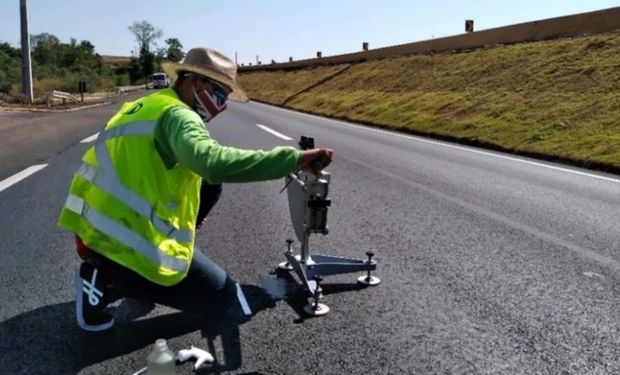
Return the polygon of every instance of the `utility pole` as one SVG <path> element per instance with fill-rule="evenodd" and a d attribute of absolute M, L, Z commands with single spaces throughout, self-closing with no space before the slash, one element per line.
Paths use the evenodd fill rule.
<path fill-rule="evenodd" d="M 237 51 L 235 51 L 235 65 L 238 65 L 237 58 Z"/>
<path fill-rule="evenodd" d="M 27 0 L 20 0 L 21 31 L 22 68 L 22 93 L 28 100 L 31 105 L 33 101 L 32 72 L 30 49 L 30 40 L 28 28 Z"/>

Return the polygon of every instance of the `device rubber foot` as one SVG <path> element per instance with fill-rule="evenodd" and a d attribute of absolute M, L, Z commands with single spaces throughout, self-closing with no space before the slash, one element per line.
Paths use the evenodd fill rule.
<path fill-rule="evenodd" d="M 362 276 L 357 279 L 358 283 L 368 286 L 373 286 L 377 285 L 381 282 L 379 278 L 375 276 Z"/>
<path fill-rule="evenodd" d="M 320 303 L 316 304 L 312 303 L 310 303 L 303 307 L 305 313 L 311 316 L 322 316 L 327 314 L 330 310 L 330 309 L 327 305 Z"/>

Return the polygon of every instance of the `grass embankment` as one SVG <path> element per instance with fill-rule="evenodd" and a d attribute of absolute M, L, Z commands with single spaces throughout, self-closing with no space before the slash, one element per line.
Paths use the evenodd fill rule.
<path fill-rule="evenodd" d="M 620 32 L 592 36 L 481 49 L 465 53 L 402 57 L 356 64 L 328 81 L 292 98 L 285 105 L 290 108 L 414 133 L 431 135 L 546 158 L 562 160 L 585 166 L 620 171 Z M 308 70 L 246 73 L 240 76 L 239 81 L 253 99 L 281 105 L 290 97 L 342 68 L 338 67 L 321 67 Z"/>
<path fill-rule="evenodd" d="M 250 74 L 243 74 L 238 78 L 242 86 L 248 95 L 253 99 L 275 104 L 281 105 L 296 94 L 313 85 L 335 74 L 341 70 L 344 66 L 329 66 L 317 68 L 285 72 L 265 72 Z"/>

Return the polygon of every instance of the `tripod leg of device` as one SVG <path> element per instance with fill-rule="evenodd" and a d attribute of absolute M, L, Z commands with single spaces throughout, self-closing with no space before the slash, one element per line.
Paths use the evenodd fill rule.
<path fill-rule="evenodd" d="M 304 306 L 304 312 L 309 315 L 314 317 L 326 315 L 330 310 L 328 306 L 319 302 L 321 295 L 321 291 L 320 282 L 322 281 L 322 277 L 319 275 L 315 275 L 314 278 L 315 283 L 315 287 L 313 292 L 313 296 L 314 302 Z"/>
<path fill-rule="evenodd" d="M 371 275 L 371 270 L 369 269 L 367 270 L 367 274 L 366 276 L 362 276 L 357 279 L 358 283 L 368 286 L 374 286 L 379 284 L 381 280 L 377 277 Z M 374 253 L 370 251 L 365 253 L 368 257 L 367 264 L 370 265 L 373 263 L 372 258 L 374 255 Z"/>
<path fill-rule="evenodd" d="M 286 261 L 287 262 L 283 262 L 279 263 L 277 268 L 280 270 L 287 271 L 293 270 L 294 268 L 290 262 Z M 292 245 L 294 241 L 292 239 L 288 239 L 286 240 L 287 244 L 287 249 L 286 254 L 293 254 Z"/>

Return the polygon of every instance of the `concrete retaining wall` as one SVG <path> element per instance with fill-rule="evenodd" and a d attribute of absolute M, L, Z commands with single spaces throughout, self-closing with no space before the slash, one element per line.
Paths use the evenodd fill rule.
<path fill-rule="evenodd" d="M 387 47 L 361 52 L 275 64 L 240 67 L 239 72 L 247 72 L 265 70 L 280 70 L 301 68 L 318 65 L 351 63 L 372 60 L 401 55 L 426 54 L 457 50 L 466 50 L 501 44 L 537 41 L 588 34 L 594 34 L 612 31 L 620 29 L 620 7 L 604 10 L 524 23 L 459 35 Z"/>

